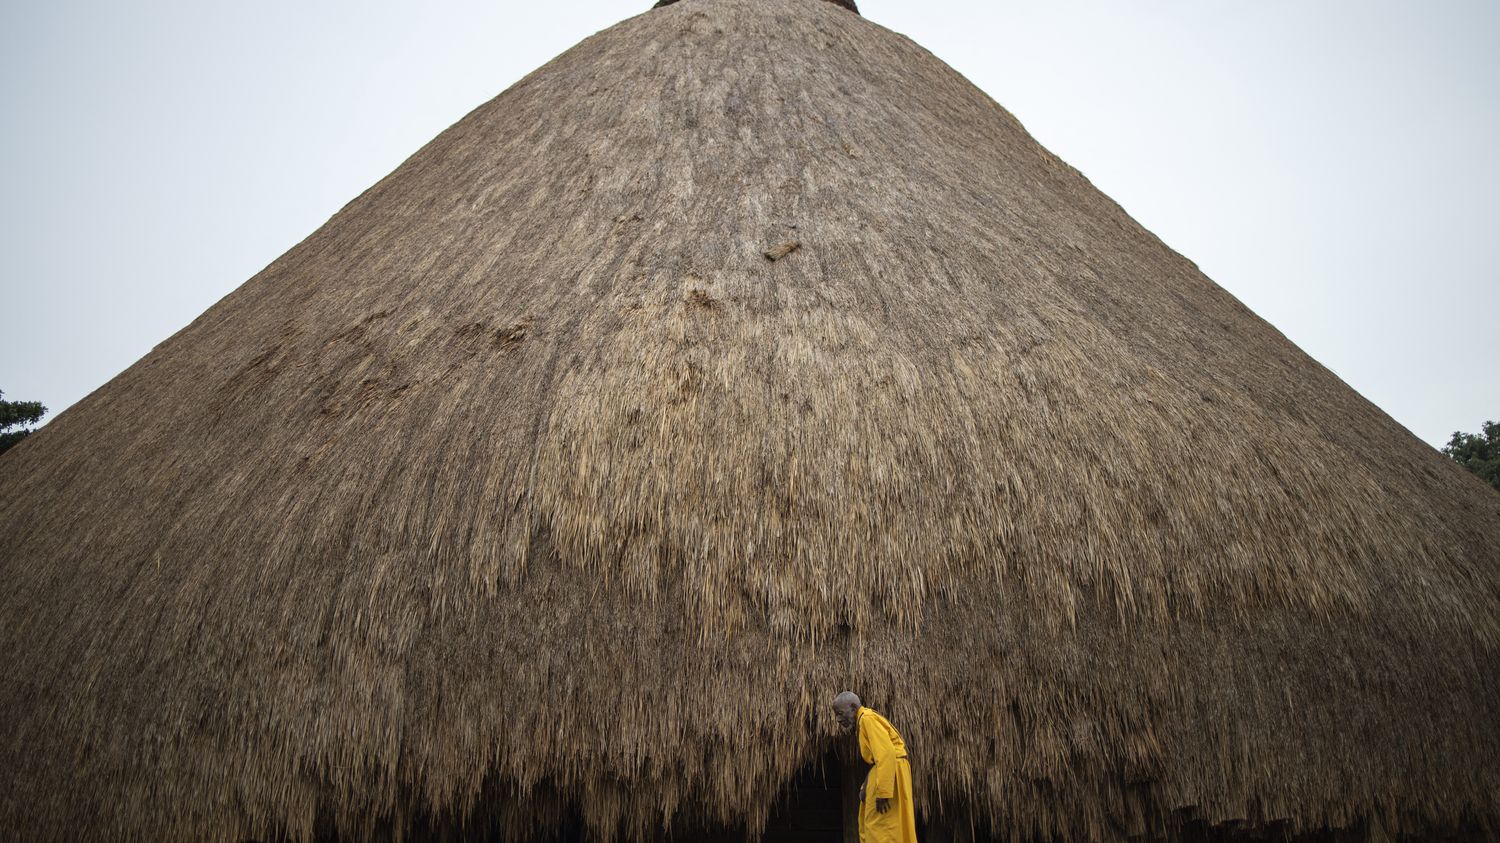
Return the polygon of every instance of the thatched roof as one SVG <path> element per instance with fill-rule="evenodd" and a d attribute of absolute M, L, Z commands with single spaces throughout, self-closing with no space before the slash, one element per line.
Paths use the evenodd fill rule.
<path fill-rule="evenodd" d="M 829 2 L 833 2 L 842 7 L 854 12 L 858 13 L 857 4 L 852 0 L 829 0 Z M 678 2 L 681 0 L 660 0 L 651 8 L 658 9 Z"/>
<path fill-rule="evenodd" d="M 923 808 L 991 820 L 1003 834 L 1105 840 L 1191 822 L 1409 830 L 1495 822 L 1500 794 L 1500 497 L 1411 435 L 1151 235 L 957 73 L 907 39 L 822 0 L 690 0 L 633 18 L 586 40 L 461 120 L 275 263 L 0 460 L 0 723 L 0 826 L 33 838 L 237 839 L 336 831 L 356 837 L 483 815 L 519 827 L 574 809 L 600 834 L 706 820 L 756 825 L 795 769 L 827 746 L 832 692 L 853 686 L 906 733 Z"/>

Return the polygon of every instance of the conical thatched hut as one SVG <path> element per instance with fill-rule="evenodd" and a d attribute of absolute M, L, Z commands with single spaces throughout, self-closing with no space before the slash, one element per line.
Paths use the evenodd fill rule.
<path fill-rule="evenodd" d="M 466 117 L 233 294 L 0 460 L 0 723 L 0 832 L 8 839 L 238 840 L 573 836 L 683 839 L 760 829 L 821 771 L 837 779 L 830 694 L 852 686 L 901 725 L 912 746 L 920 805 L 934 831 L 1008 840 L 1486 838 L 1500 811 L 1500 499 L 1353 392 L 1033 141 L 1012 116 L 917 44 L 824 0 L 682 0 L 596 34 Z"/>

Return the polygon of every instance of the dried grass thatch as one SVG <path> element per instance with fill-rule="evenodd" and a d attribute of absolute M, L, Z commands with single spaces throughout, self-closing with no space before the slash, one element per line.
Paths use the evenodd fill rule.
<path fill-rule="evenodd" d="M 858 14 L 858 9 L 854 0 L 829 0 L 829 1 Z M 657 9 L 677 3 L 680 0 L 659 0 L 652 8 Z"/>
<path fill-rule="evenodd" d="M 1366 827 L 1396 833 L 1494 825 L 1500 794 L 1500 500 L 1306 356 L 1029 137 L 1012 116 L 915 43 L 825 3 L 808 0 L 692 0 L 631 19 L 583 42 L 456 124 L 243 287 L 0 460 L 1 828 L 31 839 L 202 839 L 392 835 L 435 824 L 461 833 L 483 821 L 518 830 L 576 812 L 595 833 L 643 836 L 700 820 L 756 827 L 793 771 L 827 746 L 830 692 L 854 686 L 907 732 L 924 808 L 992 824 L 1004 836 L 1107 841 L 1195 822 L 1281 828 Z"/>

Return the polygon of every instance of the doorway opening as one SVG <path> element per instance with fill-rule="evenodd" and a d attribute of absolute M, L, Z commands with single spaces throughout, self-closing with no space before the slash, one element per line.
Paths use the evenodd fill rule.
<path fill-rule="evenodd" d="M 842 843 L 846 840 L 857 841 L 857 828 L 852 836 L 845 834 L 845 781 L 855 774 L 846 771 L 848 753 L 834 746 L 823 753 L 815 762 L 804 767 L 783 791 L 767 825 L 763 840 L 793 843 Z M 856 815 L 851 813 L 847 815 L 852 821 Z M 854 795 L 857 800 L 857 784 Z"/>

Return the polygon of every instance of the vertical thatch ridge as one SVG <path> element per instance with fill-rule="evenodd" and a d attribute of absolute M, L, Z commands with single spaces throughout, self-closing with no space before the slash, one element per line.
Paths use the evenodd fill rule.
<path fill-rule="evenodd" d="M 1494 825 L 1500 795 L 1500 498 L 1410 435 L 1139 226 L 960 76 L 904 37 L 812 0 L 693 0 L 629 20 L 583 42 L 463 119 L 281 258 L 118 377 L 0 458 L 0 754 L 0 827 L 37 839 L 309 839 L 321 831 L 379 837 L 462 820 L 521 831 L 576 811 L 595 832 L 646 836 L 666 822 L 762 823 L 776 791 L 832 734 L 827 695 L 854 686 L 907 732 L 924 807 L 986 820 L 1015 837 L 1121 839 L 1191 823 L 1424 830 Z"/>

